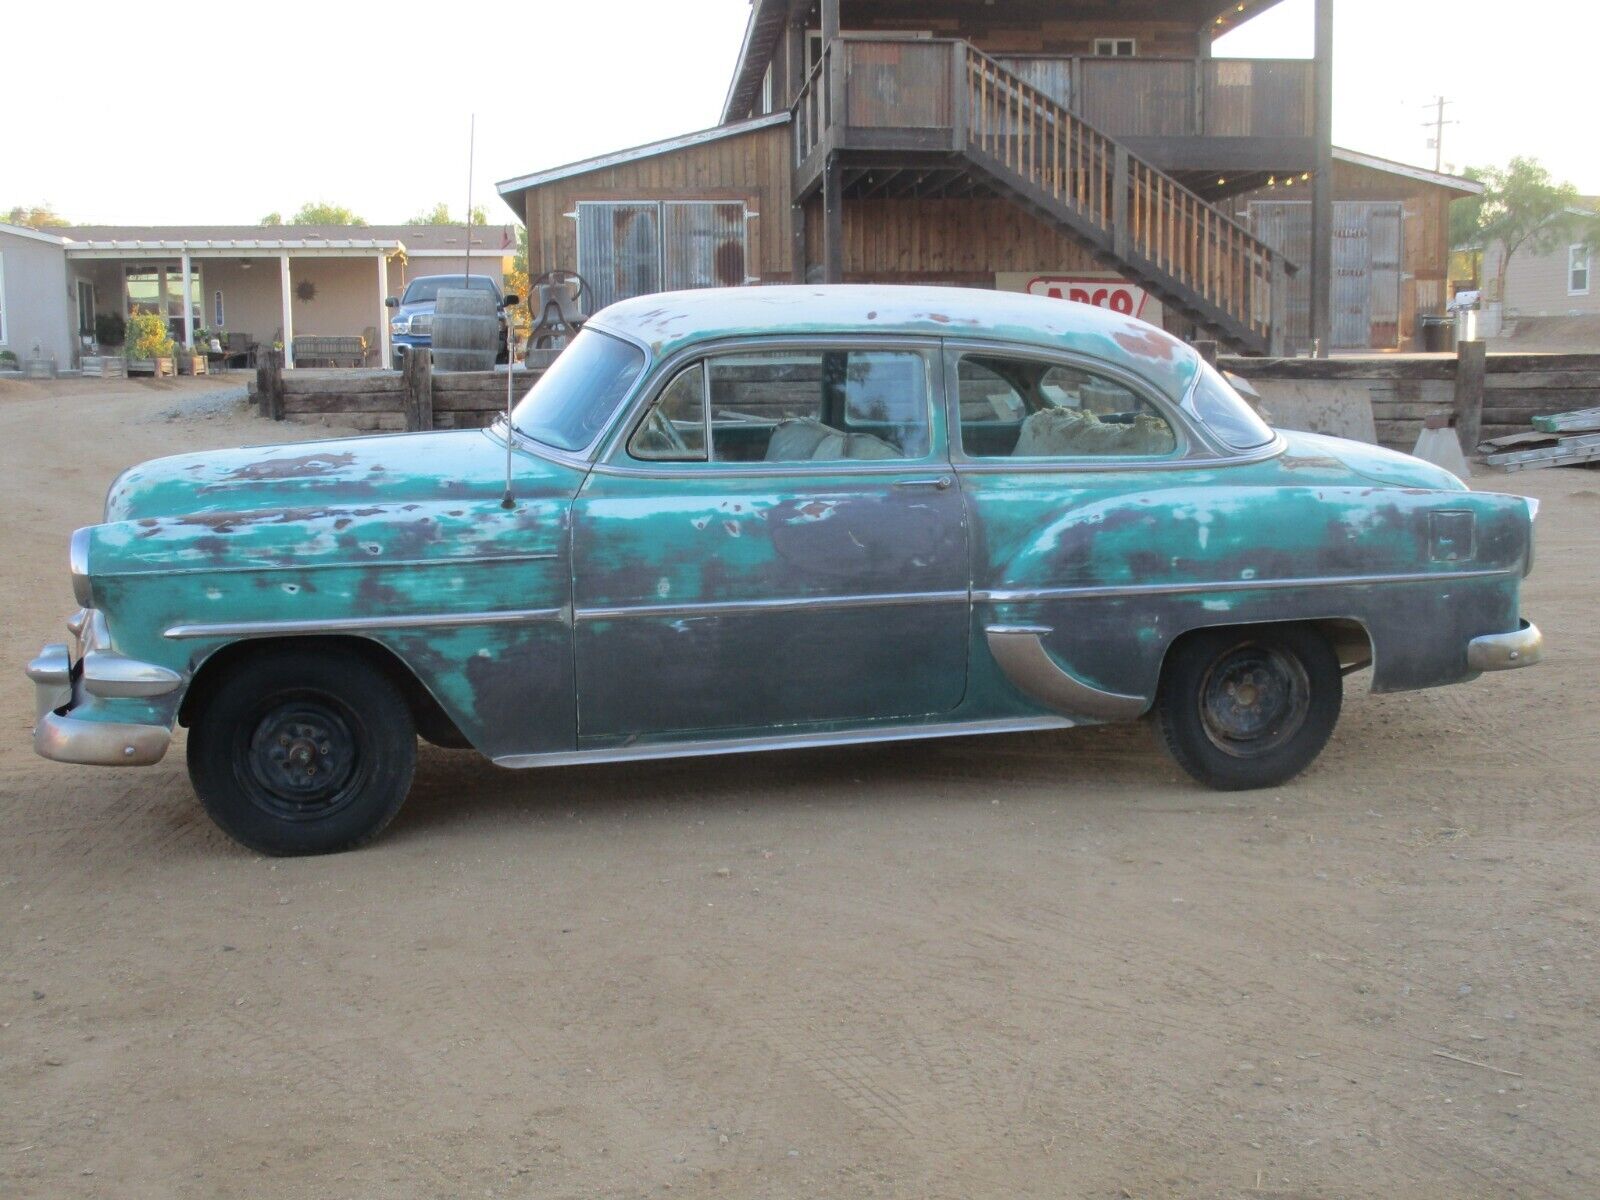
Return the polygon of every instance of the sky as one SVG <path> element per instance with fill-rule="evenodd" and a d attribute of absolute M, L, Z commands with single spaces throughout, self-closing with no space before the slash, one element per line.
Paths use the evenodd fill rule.
<path fill-rule="evenodd" d="M 716 124 L 749 11 L 748 0 L 541 0 L 448 9 L 435 3 L 280 0 L 271 6 L 219 3 L 174 20 L 125 1 L 74 0 L 70 28 L 94 35 L 65 37 L 61 12 L 42 4 L 8 5 L 0 35 L 0 206 L 46 204 L 75 222 L 123 224 L 250 223 L 316 199 L 346 205 L 372 223 L 401 223 L 443 199 L 459 215 L 467 204 L 469 121 L 477 116 L 472 196 L 496 221 L 513 219 L 493 189 L 497 180 Z M 1587 194 L 1600 193 L 1600 138 L 1594 134 L 1594 47 L 1600 40 L 1600 5 L 1593 0 L 1453 0 L 1335 0 L 1335 141 L 1353 149 L 1431 168 L 1427 105 L 1440 93 L 1451 100 L 1443 145 L 1446 167 L 1503 163 L 1515 154 L 1532 155 Z M 1312 0 L 1285 1 L 1216 43 L 1221 56 L 1308 56 L 1311 50 Z"/>

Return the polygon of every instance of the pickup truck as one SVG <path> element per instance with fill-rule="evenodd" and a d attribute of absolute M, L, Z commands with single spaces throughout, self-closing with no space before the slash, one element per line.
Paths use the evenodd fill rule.
<path fill-rule="evenodd" d="M 467 288 L 489 292 L 495 297 L 496 310 L 500 313 L 497 364 L 507 362 L 504 298 L 498 284 L 490 276 L 435 275 L 417 277 L 409 282 L 402 296 L 386 298 L 386 306 L 391 309 L 390 324 L 393 364 L 396 369 L 403 368 L 406 356 L 415 348 L 431 348 L 433 320 L 437 295 L 441 288 Z"/>

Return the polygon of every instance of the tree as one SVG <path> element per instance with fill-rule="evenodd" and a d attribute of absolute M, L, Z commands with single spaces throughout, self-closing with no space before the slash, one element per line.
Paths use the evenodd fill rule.
<path fill-rule="evenodd" d="M 15 206 L 8 211 L 3 218 L 4 223 L 26 228 L 39 229 L 65 227 L 70 223 L 60 216 L 47 204 L 28 206 Z"/>
<path fill-rule="evenodd" d="M 1495 298 L 1503 300 L 1507 268 L 1514 255 L 1524 248 L 1534 254 L 1545 253 L 1572 237 L 1581 220 L 1570 212 L 1580 199 L 1573 184 L 1555 182 L 1548 171 L 1533 158 L 1514 157 L 1505 168 L 1489 167 L 1480 172 L 1485 186 L 1476 218 L 1476 237 L 1486 247 L 1497 242 L 1502 247 L 1497 270 Z"/>
<path fill-rule="evenodd" d="M 325 225 L 364 226 L 368 223 L 347 207 L 320 201 L 305 203 L 289 220 L 289 224 L 302 225 Z"/>
<path fill-rule="evenodd" d="M 269 226 L 280 226 L 284 223 L 281 213 L 274 211 L 269 213 L 260 220 L 259 224 L 264 227 Z"/>
<path fill-rule="evenodd" d="M 452 217 L 447 203 L 442 201 L 437 203 L 430 209 L 413 217 L 406 223 L 412 225 L 458 225 L 462 223 Z M 472 210 L 472 225 L 483 226 L 489 223 L 486 211 L 482 206 L 474 206 Z"/>

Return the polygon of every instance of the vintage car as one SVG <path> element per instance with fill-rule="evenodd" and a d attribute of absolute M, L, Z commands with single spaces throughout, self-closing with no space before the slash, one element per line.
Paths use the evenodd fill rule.
<path fill-rule="evenodd" d="M 28 669 L 38 689 L 37 752 L 67 763 L 146 765 L 158 761 L 183 723 L 192 782 L 212 817 L 240 842 L 266 853 L 335 852 L 371 839 L 397 812 L 411 783 L 418 736 L 524 767 L 1018 731 L 1155 716 L 1178 763 L 1219 789 L 1280 785 L 1316 758 L 1339 717 L 1343 675 L 1370 664 L 1374 691 L 1432 687 L 1538 661 L 1541 637 L 1519 613 L 1519 584 L 1532 565 L 1532 501 L 1471 491 L 1438 467 L 1369 445 L 1272 429 L 1191 347 L 1134 318 L 1058 300 L 980 291 L 857 286 L 760 288 L 653 295 L 599 312 L 504 420 L 491 427 L 186 454 L 134 466 L 112 484 L 101 523 L 73 534 L 71 644 L 48 645 Z"/>

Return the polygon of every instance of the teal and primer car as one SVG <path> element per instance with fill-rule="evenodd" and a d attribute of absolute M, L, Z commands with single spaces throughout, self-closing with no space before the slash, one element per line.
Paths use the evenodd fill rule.
<path fill-rule="evenodd" d="M 1470 491 L 1442 469 L 1364 444 L 1272 430 L 1190 347 L 1129 317 L 1056 300 L 952 289 L 776 287 L 654 295 L 601 311 L 505 420 L 492 427 L 198 453 L 143 463 L 113 483 L 102 522 L 72 537 L 72 643 L 47 646 L 28 671 L 38 687 L 37 752 L 67 763 L 148 765 L 185 724 L 190 776 L 211 815 L 239 841 L 270 854 L 333 851 L 361 844 L 396 814 L 411 782 L 417 739 L 475 748 L 503 767 L 526 767 L 1052 728 L 1155 716 L 1177 761 L 1199 780 L 1224 789 L 1276 785 L 1302 770 L 1323 748 L 1340 712 L 1342 675 L 1370 664 L 1374 691 L 1426 688 L 1538 661 L 1541 635 L 1519 615 L 1519 586 L 1532 564 L 1532 501 Z"/>

